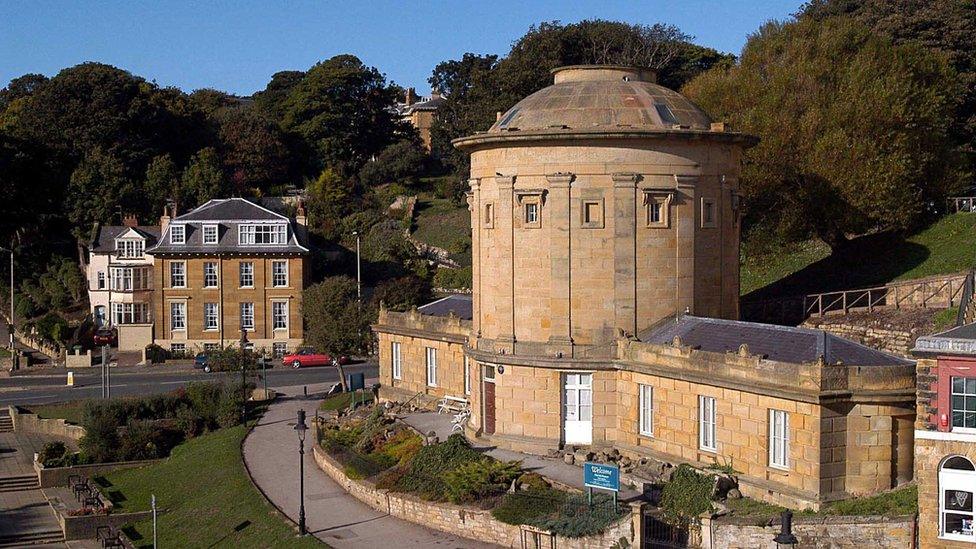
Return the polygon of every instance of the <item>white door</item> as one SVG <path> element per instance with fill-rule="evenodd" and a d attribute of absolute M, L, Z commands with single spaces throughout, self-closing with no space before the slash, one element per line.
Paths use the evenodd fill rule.
<path fill-rule="evenodd" d="M 568 444 L 591 444 L 592 440 L 592 374 L 586 373 L 570 373 L 564 375 L 563 407 L 564 427 L 564 442 Z"/>
<path fill-rule="evenodd" d="M 93 318 L 93 321 L 96 327 L 100 327 L 105 324 L 106 318 L 106 306 L 100 305 L 95 307 Z"/>

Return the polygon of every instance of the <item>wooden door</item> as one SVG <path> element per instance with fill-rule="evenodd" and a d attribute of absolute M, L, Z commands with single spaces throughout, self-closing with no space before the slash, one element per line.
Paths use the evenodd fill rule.
<path fill-rule="evenodd" d="M 496 404 L 495 399 L 495 370 L 494 366 L 488 365 L 484 365 L 483 390 L 483 406 L 484 428 L 484 433 L 490 435 L 495 433 Z"/>

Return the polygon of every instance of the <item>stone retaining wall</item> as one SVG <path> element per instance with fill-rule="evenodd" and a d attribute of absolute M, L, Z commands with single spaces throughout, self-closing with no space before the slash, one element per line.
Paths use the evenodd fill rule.
<path fill-rule="evenodd" d="M 799 540 L 798 547 L 841 549 L 851 549 L 869 547 L 883 549 L 906 549 L 914 547 L 916 523 L 913 516 L 884 517 L 880 516 L 831 516 L 809 517 L 794 516 L 793 532 Z M 728 518 L 723 517 L 715 520 L 702 519 L 702 549 L 776 549 L 777 545 L 772 539 L 781 530 L 778 521 L 769 526 L 759 526 L 756 519 Z"/>
<path fill-rule="evenodd" d="M 313 448 L 314 458 L 319 467 L 350 494 L 375 509 L 395 517 L 473 540 L 488 541 L 506 547 L 522 547 L 521 535 L 522 527 L 504 523 L 495 519 L 489 511 L 469 508 L 447 503 L 425 501 L 412 495 L 391 492 L 376 488 L 372 482 L 348 479 L 341 465 L 328 455 L 317 443 Z M 623 538 L 632 546 L 637 545 L 636 538 L 638 531 L 633 522 L 639 523 L 639 511 L 622 520 L 601 534 L 580 538 L 556 537 L 555 546 L 568 549 L 609 548 Z M 531 532 L 538 532 L 532 528 L 525 528 Z"/>
<path fill-rule="evenodd" d="M 902 356 L 911 357 L 910 350 L 913 348 L 918 335 L 908 331 L 882 328 L 873 326 L 857 325 L 845 323 L 835 323 L 819 318 L 815 322 L 807 321 L 803 325 L 823 330 L 842 337 L 856 341 L 870 347 Z"/>
<path fill-rule="evenodd" d="M 35 462 L 34 467 L 38 477 L 38 481 L 41 488 L 67 485 L 69 477 L 73 475 L 78 475 L 90 478 L 99 475 L 119 470 L 135 468 L 156 463 L 161 459 L 130 461 L 123 462 L 82 465 L 67 467 L 44 468 Z"/>
<path fill-rule="evenodd" d="M 56 514 L 64 535 L 65 540 L 95 539 L 97 535 L 97 528 L 104 526 L 110 526 L 117 529 L 129 524 L 150 518 L 153 512 L 148 511 L 103 515 L 68 516 L 59 511 Z"/>
<path fill-rule="evenodd" d="M 84 428 L 80 426 L 71 424 L 62 419 L 41 419 L 36 414 L 23 412 L 19 410 L 16 406 L 9 406 L 9 413 L 13 423 L 13 427 L 15 431 L 33 432 L 41 433 L 63 437 L 75 440 L 80 440 L 85 433 Z"/>

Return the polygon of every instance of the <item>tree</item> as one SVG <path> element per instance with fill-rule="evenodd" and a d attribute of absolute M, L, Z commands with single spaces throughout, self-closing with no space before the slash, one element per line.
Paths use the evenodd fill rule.
<path fill-rule="evenodd" d="M 160 212 L 163 206 L 171 199 L 175 200 L 180 195 L 180 174 L 176 165 L 167 153 L 156 157 L 151 161 L 147 170 L 143 189 L 147 200 L 151 205 L 149 213 L 151 214 Z"/>
<path fill-rule="evenodd" d="M 182 176 L 180 199 L 181 209 L 185 203 L 187 208 L 191 208 L 201 204 L 213 198 L 221 197 L 226 186 L 224 175 L 221 169 L 220 161 L 216 152 L 213 148 L 209 147 L 201 150 L 192 157 Z"/>
<path fill-rule="evenodd" d="M 126 176 L 124 164 L 117 158 L 97 147 L 83 158 L 71 175 L 66 198 L 67 215 L 73 226 L 73 233 L 79 241 L 85 241 L 90 235 L 90 229 L 95 222 L 108 223 L 112 218 L 120 219 L 122 213 L 126 213 L 140 201 L 134 182 Z"/>
<path fill-rule="evenodd" d="M 413 275 L 383 281 L 378 284 L 374 291 L 372 298 L 377 307 L 382 302 L 388 309 L 396 311 L 406 311 L 414 307 L 418 307 L 428 302 L 431 294 L 430 284 L 425 280 Z"/>
<path fill-rule="evenodd" d="M 336 355 L 366 352 L 368 345 L 370 315 L 357 301 L 356 281 L 348 276 L 329 277 L 303 291 L 302 312 L 306 327 L 305 340 L 318 350 Z"/>
<path fill-rule="evenodd" d="M 398 134 L 408 130 L 391 109 L 395 101 L 395 94 L 377 69 L 366 66 L 353 55 L 339 55 L 313 66 L 291 90 L 281 106 L 283 128 L 300 134 L 317 151 L 320 167 L 329 166 L 336 168 L 349 165 L 356 169 L 372 156 L 397 139 Z"/>
<path fill-rule="evenodd" d="M 317 179 L 306 187 L 306 195 L 308 200 L 309 226 L 317 233 L 328 239 L 335 239 L 340 236 L 337 232 L 343 218 L 351 212 L 354 190 L 350 181 L 341 177 L 334 169 L 326 168 L 321 173 Z"/>
<path fill-rule="evenodd" d="M 951 119 L 957 88 L 953 72 L 943 58 L 914 45 L 897 45 L 849 19 L 766 24 L 748 40 L 739 64 L 729 69 L 715 68 L 691 81 L 681 90 L 717 119 L 726 120 L 738 130 L 760 136 L 760 144 L 747 152 L 740 184 L 746 203 L 744 229 L 794 240 L 815 235 L 834 248 L 845 244 L 847 235 L 873 230 L 908 230 L 923 221 L 930 204 L 939 202 L 960 185 L 959 157 L 954 155 L 946 121 Z"/>
<path fill-rule="evenodd" d="M 250 189 L 268 190 L 272 185 L 284 183 L 289 176 L 290 166 L 290 152 L 280 129 L 274 122 L 259 114 L 254 109 L 233 109 L 218 114 L 219 128 L 220 150 L 225 170 L 229 174 L 234 191 L 239 195 Z"/>
<path fill-rule="evenodd" d="M 374 160 L 367 162 L 359 172 L 359 180 L 365 187 L 372 187 L 387 183 L 395 182 L 407 185 L 414 184 L 424 168 L 427 160 L 427 155 L 419 142 L 415 140 L 401 140 L 385 148 Z"/>
<path fill-rule="evenodd" d="M 280 121 L 283 115 L 283 103 L 293 89 L 305 76 L 305 72 L 301 71 L 281 71 L 274 74 L 265 89 L 253 95 L 254 102 L 258 109 L 272 117 L 275 121 Z"/>

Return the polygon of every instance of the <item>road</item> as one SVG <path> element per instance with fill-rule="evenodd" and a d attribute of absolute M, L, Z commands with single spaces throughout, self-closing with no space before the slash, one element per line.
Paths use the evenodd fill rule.
<path fill-rule="evenodd" d="M 12 404 L 38 404 L 99 397 L 101 393 L 100 378 L 100 369 L 96 367 L 89 370 L 75 372 L 75 387 L 66 387 L 66 375 L 63 370 L 57 373 L 19 376 L 0 379 L 0 407 Z M 240 377 L 239 373 L 227 372 L 206 374 L 200 370 L 184 369 L 174 371 L 163 366 L 150 369 L 143 367 L 126 367 L 112 372 L 112 396 L 135 396 L 167 392 L 195 381 L 227 380 L 236 382 Z M 315 367 L 296 369 L 278 366 L 267 370 L 267 386 L 273 388 L 320 383 L 337 382 L 339 377 L 336 369 L 331 367 Z M 374 361 L 344 366 L 346 374 L 364 372 L 367 378 L 376 378 L 378 369 Z M 259 387 L 264 382 L 257 380 Z"/>

